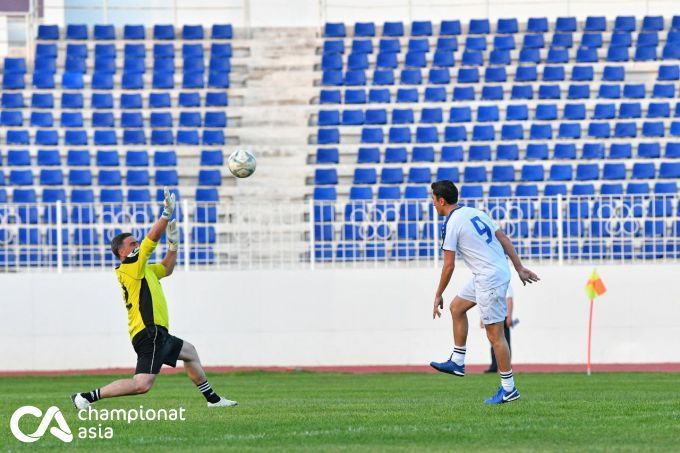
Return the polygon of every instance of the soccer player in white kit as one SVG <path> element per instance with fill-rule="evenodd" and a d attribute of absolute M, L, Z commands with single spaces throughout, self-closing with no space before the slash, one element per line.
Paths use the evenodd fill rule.
<path fill-rule="evenodd" d="M 456 255 L 460 256 L 474 276 L 461 290 L 450 305 L 453 324 L 454 346 L 452 355 L 446 362 L 432 362 L 431 366 L 439 371 L 461 377 L 465 375 L 464 362 L 468 329 L 467 311 L 477 305 L 489 340 L 497 358 L 501 384 L 496 394 L 486 400 L 486 404 L 501 404 L 517 400 L 520 396 L 513 379 L 509 347 L 504 335 L 504 324 L 507 311 L 506 294 L 511 275 L 506 256 L 511 260 L 523 284 L 539 281 L 538 275 L 523 266 L 511 242 L 487 214 L 475 208 L 458 205 L 458 189 L 452 181 L 438 181 L 431 185 L 433 203 L 438 215 L 447 217 L 442 230 L 443 267 L 434 302 L 433 318 L 440 317 L 443 306 L 443 293 L 450 281 L 455 265 Z"/>

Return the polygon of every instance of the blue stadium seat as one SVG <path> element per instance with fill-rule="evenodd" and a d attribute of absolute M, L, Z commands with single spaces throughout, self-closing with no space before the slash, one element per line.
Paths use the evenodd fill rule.
<path fill-rule="evenodd" d="M 444 133 L 444 141 L 448 142 L 467 141 L 467 132 L 464 126 L 446 126 Z"/>
<path fill-rule="evenodd" d="M 496 148 L 496 160 L 519 160 L 519 147 L 515 144 L 499 144 Z"/>
<path fill-rule="evenodd" d="M 487 178 L 486 167 L 484 166 L 466 166 L 464 170 L 464 183 L 482 182 L 486 182 Z"/>
<path fill-rule="evenodd" d="M 662 31 L 664 28 L 664 21 L 663 16 L 645 16 L 643 19 L 641 29 L 643 31 Z"/>
<path fill-rule="evenodd" d="M 603 168 L 603 172 L 602 179 L 607 180 L 622 180 L 626 178 L 626 171 L 624 163 L 605 163 Z"/>
<path fill-rule="evenodd" d="M 592 118 L 595 119 L 612 119 L 616 117 L 616 105 L 612 103 L 597 103 L 595 107 Z"/>
<path fill-rule="evenodd" d="M 407 160 L 407 151 L 405 147 L 388 147 L 385 151 L 384 163 L 405 163 Z"/>
<path fill-rule="evenodd" d="M 475 92 L 473 87 L 464 87 L 456 86 L 453 90 L 453 94 L 452 99 L 455 101 L 471 101 L 475 99 Z"/>
<path fill-rule="evenodd" d="M 569 120 L 581 120 L 585 119 L 586 115 L 586 109 L 585 104 L 577 103 L 579 104 L 573 103 L 564 105 L 563 118 Z"/>
<path fill-rule="evenodd" d="M 584 31 L 607 31 L 607 26 L 606 17 L 602 16 L 587 16 L 584 26 Z"/>
<path fill-rule="evenodd" d="M 559 143 L 555 145 L 554 152 L 554 159 L 566 160 L 569 159 L 576 159 L 576 148 L 575 144 L 571 143 Z"/>
<path fill-rule="evenodd" d="M 477 121 L 482 122 L 494 122 L 499 121 L 500 116 L 498 106 L 494 105 L 480 105 L 477 110 Z"/>
<path fill-rule="evenodd" d="M 490 146 L 486 145 L 471 145 L 468 152 L 468 161 L 491 161 L 491 150 Z"/>
<path fill-rule="evenodd" d="M 460 199 L 476 199 L 483 198 L 483 187 L 479 185 L 473 185 L 472 184 L 461 187 L 460 192 Z"/>
<path fill-rule="evenodd" d="M 633 165 L 632 172 L 632 179 L 651 179 L 655 178 L 656 169 L 653 163 L 649 162 L 642 163 L 638 162 Z"/>
<path fill-rule="evenodd" d="M 507 75 L 506 71 L 504 67 L 487 67 L 485 70 L 485 74 L 484 76 L 485 82 L 489 83 L 490 82 L 494 83 L 507 82 Z"/>
<path fill-rule="evenodd" d="M 433 60 L 433 66 L 438 67 L 454 67 L 455 61 L 454 54 L 452 50 L 438 50 L 434 53 Z"/>
<path fill-rule="evenodd" d="M 361 89 L 349 89 L 345 91 L 345 104 L 361 104 L 366 103 L 366 94 L 365 90 Z M 384 88 L 383 93 L 387 93 L 389 99 L 389 90 L 385 89 Z M 389 100 L 385 101 L 385 102 L 389 102 Z"/>
<path fill-rule="evenodd" d="M 399 37 L 404 36 L 404 24 L 401 22 L 384 22 L 383 26 L 382 35 L 384 36 Z"/>
<path fill-rule="evenodd" d="M 411 143 L 411 132 L 409 127 L 390 127 L 388 134 L 388 141 L 391 143 Z"/>
<path fill-rule="evenodd" d="M 544 181 L 544 168 L 542 164 L 526 164 L 522 166 L 520 180 L 524 182 L 537 181 Z"/>
<path fill-rule="evenodd" d="M 455 122 L 453 123 L 462 122 L 471 122 L 471 111 L 470 107 L 465 107 L 451 107 L 449 115 L 449 122 Z"/>
<path fill-rule="evenodd" d="M 482 51 L 469 51 L 467 50 L 462 53 L 461 64 L 463 66 L 484 66 L 484 57 Z"/>
<path fill-rule="evenodd" d="M 543 140 L 552 139 L 552 129 L 550 124 L 532 124 L 530 128 L 530 140 Z"/>
<path fill-rule="evenodd" d="M 610 145 L 609 156 L 607 156 L 611 159 L 628 159 L 632 158 L 632 148 L 630 143 L 613 143 Z"/>
<path fill-rule="evenodd" d="M 358 164 L 367 163 L 380 163 L 380 152 L 379 148 L 375 147 L 360 147 L 358 151 L 357 162 Z"/>
<path fill-rule="evenodd" d="M 639 143 L 637 151 L 637 157 L 642 158 L 659 158 L 661 155 L 661 148 L 659 142 L 652 142 L 650 143 Z M 630 150 L 631 145 L 629 144 L 617 145 L 620 146 L 626 146 L 628 152 L 623 156 L 626 158 L 630 158 L 632 154 Z M 612 150 L 613 150 L 614 145 L 613 143 Z"/>
<path fill-rule="evenodd" d="M 67 154 L 67 166 L 90 166 L 90 154 L 88 150 L 69 150 Z"/>
<path fill-rule="evenodd" d="M 458 162 L 463 161 L 463 150 L 461 146 L 443 146 L 441 150 L 441 154 L 440 159 L 443 162 Z"/>
<path fill-rule="evenodd" d="M 416 143 L 435 143 L 439 141 L 438 132 L 437 128 L 434 126 L 420 126 L 416 128 Z"/>
<path fill-rule="evenodd" d="M 490 34 L 490 24 L 488 19 L 472 19 L 469 21 L 468 34 Z"/>
<path fill-rule="evenodd" d="M 34 127 L 52 127 L 54 124 L 53 117 L 51 112 L 47 112 L 33 111 L 30 117 L 30 125 Z"/>
<path fill-rule="evenodd" d="M 594 185 L 589 183 L 583 184 L 572 184 L 572 195 L 576 196 L 580 196 L 595 195 L 595 190 Z"/>
<path fill-rule="evenodd" d="M 637 136 L 637 127 L 635 122 L 616 122 L 614 132 L 614 137 L 619 138 L 633 138 Z"/>
<path fill-rule="evenodd" d="M 146 144 L 146 138 L 144 132 L 144 130 L 140 129 L 125 129 L 123 132 L 123 144 L 128 145 L 133 145 Z M 178 131 L 178 135 L 179 133 L 185 131 Z M 186 143 L 189 144 L 194 144 L 192 143 Z"/>
<path fill-rule="evenodd" d="M 7 130 L 6 136 L 5 140 L 7 145 L 29 145 L 29 134 L 27 130 L 9 129 L 11 130 Z M 35 144 L 40 144 L 39 142 Z"/>
<path fill-rule="evenodd" d="M 537 104 L 536 109 L 535 118 L 540 121 L 551 121 L 557 119 L 557 104 Z"/>
<path fill-rule="evenodd" d="M 511 99 L 521 99 L 526 100 L 533 99 L 533 85 L 513 85 L 511 91 Z"/>
<path fill-rule="evenodd" d="M 565 70 L 564 66 L 545 66 L 543 70 L 542 79 L 544 81 L 565 81 Z"/>
<path fill-rule="evenodd" d="M 555 31 L 560 32 L 573 32 L 577 30 L 577 22 L 575 17 L 557 17 L 555 24 Z"/>
<path fill-rule="evenodd" d="M 453 36 L 461 34 L 461 25 L 459 20 L 442 20 L 440 27 L 440 35 L 447 36 Z"/>
<path fill-rule="evenodd" d="M 66 40 L 87 40 L 89 38 L 87 25 L 83 24 L 68 24 L 66 32 Z"/>
<path fill-rule="evenodd" d="M 658 177 L 661 179 L 676 179 L 680 178 L 680 163 L 672 162 L 661 162 L 659 169 L 659 173 Z"/>
<path fill-rule="evenodd" d="M 524 121 L 528 119 L 528 106 L 524 104 L 511 104 L 506 107 L 506 121 Z"/>
<path fill-rule="evenodd" d="M 595 160 L 604 159 L 605 155 L 605 151 L 604 144 L 599 142 L 597 143 L 584 143 L 583 146 L 581 159 Z"/>
<path fill-rule="evenodd" d="M 599 171 L 598 164 L 587 164 L 583 163 L 577 165 L 576 170 L 576 180 L 580 181 L 595 180 L 599 179 Z"/>
<path fill-rule="evenodd" d="M 544 17 L 534 18 L 530 17 L 527 22 L 526 31 L 533 33 L 543 33 L 548 32 L 548 19 Z"/>
<path fill-rule="evenodd" d="M 38 27 L 37 39 L 42 40 L 58 40 L 60 36 L 59 29 L 59 25 L 54 25 L 40 24 Z"/>
<path fill-rule="evenodd" d="M 652 97 L 655 98 L 675 98 L 675 85 L 671 83 L 669 84 L 662 84 L 658 83 L 653 86 Z"/>
<path fill-rule="evenodd" d="M 382 184 L 401 184 L 404 182 L 403 173 L 402 169 L 398 167 L 397 168 L 387 167 L 383 167 L 381 173 L 380 180 Z"/>
<path fill-rule="evenodd" d="M 572 33 L 555 33 L 552 40 L 551 45 L 551 49 L 560 49 L 571 48 L 573 45 L 573 37 Z"/>
<path fill-rule="evenodd" d="M 492 182 L 511 182 L 515 181 L 515 176 L 514 167 L 511 165 L 494 165 L 492 168 L 492 176 L 491 178 Z"/>
<path fill-rule="evenodd" d="M 57 166 L 61 165 L 61 159 L 58 150 L 54 149 L 42 149 L 37 151 L 37 165 L 42 167 L 49 166 Z"/>

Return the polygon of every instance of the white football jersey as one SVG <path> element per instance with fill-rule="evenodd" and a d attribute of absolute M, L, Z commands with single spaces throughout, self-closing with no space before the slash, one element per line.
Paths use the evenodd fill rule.
<path fill-rule="evenodd" d="M 460 206 L 450 213 L 442 229 L 442 249 L 455 252 L 457 256 L 461 257 L 474 276 L 476 289 L 489 290 L 509 283 L 511 276 L 506 256 L 500 243 L 494 234 L 499 228 L 487 214 L 475 208 Z"/>

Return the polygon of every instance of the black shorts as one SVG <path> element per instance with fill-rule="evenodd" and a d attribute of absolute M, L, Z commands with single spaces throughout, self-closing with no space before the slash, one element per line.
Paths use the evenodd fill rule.
<path fill-rule="evenodd" d="M 138 356 L 135 374 L 145 373 L 148 374 L 158 374 L 163 364 L 175 367 L 184 341 L 181 339 L 169 334 L 166 328 L 159 326 L 150 326 L 136 334 L 132 340 L 133 346 Z"/>

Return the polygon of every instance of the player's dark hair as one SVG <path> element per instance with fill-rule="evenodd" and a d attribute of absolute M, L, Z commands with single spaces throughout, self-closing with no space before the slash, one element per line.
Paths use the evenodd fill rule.
<path fill-rule="evenodd" d="M 438 181 L 431 184 L 432 193 L 438 198 L 444 198 L 448 204 L 453 204 L 457 203 L 458 199 L 458 189 L 452 181 L 448 180 L 441 180 L 443 181 Z"/>
<path fill-rule="evenodd" d="M 132 236 L 132 234 L 127 232 L 119 234 L 112 239 L 110 245 L 111 246 L 111 250 L 116 257 L 120 258 L 118 252 L 123 243 L 126 238 Z"/>

